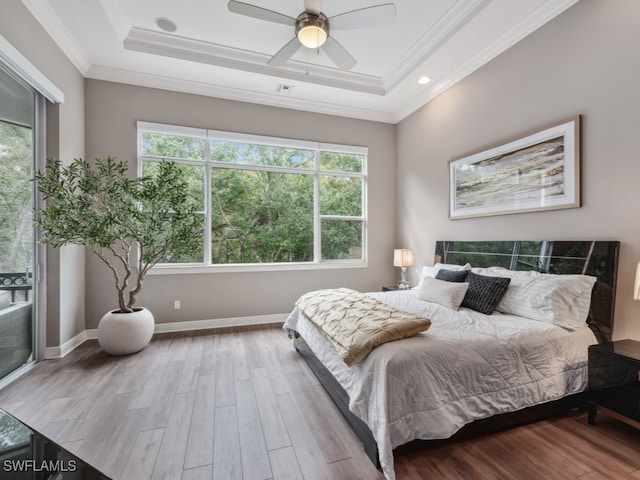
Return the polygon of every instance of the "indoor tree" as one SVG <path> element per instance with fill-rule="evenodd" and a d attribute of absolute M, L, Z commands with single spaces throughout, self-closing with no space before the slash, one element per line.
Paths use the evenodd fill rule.
<path fill-rule="evenodd" d="M 35 173 L 38 188 L 47 205 L 36 212 L 36 224 L 42 228 L 43 241 L 55 247 L 71 244 L 84 245 L 97 255 L 112 272 L 117 295 L 120 313 L 131 313 L 137 296 L 142 290 L 144 278 L 151 268 L 170 254 L 191 254 L 198 251 L 202 242 L 202 220 L 195 210 L 179 166 L 172 162 L 159 162 L 154 174 L 131 179 L 128 175 L 128 163 L 109 157 L 95 160 L 93 165 L 81 159 L 76 159 L 66 167 L 59 159 L 48 158 L 45 170 Z"/>

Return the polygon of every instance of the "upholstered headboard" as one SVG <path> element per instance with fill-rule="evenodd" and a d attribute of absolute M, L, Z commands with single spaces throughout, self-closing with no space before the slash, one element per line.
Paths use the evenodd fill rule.
<path fill-rule="evenodd" d="M 436 241 L 434 262 L 457 264 L 469 263 L 474 267 L 500 266 L 512 270 L 534 270 L 545 273 L 558 274 L 581 274 L 594 276 L 598 279 L 592 292 L 591 306 L 587 322 L 600 343 L 611 341 L 613 329 L 615 298 L 618 258 L 620 242 L 616 241 Z"/>

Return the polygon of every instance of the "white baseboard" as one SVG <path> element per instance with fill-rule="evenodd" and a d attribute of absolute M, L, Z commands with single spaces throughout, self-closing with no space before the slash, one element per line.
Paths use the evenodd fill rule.
<path fill-rule="evenodd" d="M 88 339 L 87 330 L 84 330 L 60 346 L 52 347 L 45 347 L 45 359 L 57 359 L 62 358 L 83 343 Z"/>
<path fill-rule="evenodd" d="M 189 321 L 183 322 L 164 323 L 156 324 L 155 329 L 155 333 L 165 333 L 224 328 L 231 327 L 257 325 L 275 323 L 283 323 L 289 314 L 286 313 L 282 314 L 275 314 L 217 319 Z M 97 329 L 86 329 L 81 332 L 60 346 L 45 348 L 45 359 L 57 359 L 62 358 L 86 341 L 97 338 Z"/>
<path fill-rule="evenodd" d="M 276 323 L 283 323 L 289 314 L 272 314 L 265 315 L 242 317 L 235 317 L 222 319 L 202 320 L 193 321 L 155 324 L 155 333 L 162 333 L 177 332 L 197 330 L 222 328 L 231 327 L 263 324 Z"/>

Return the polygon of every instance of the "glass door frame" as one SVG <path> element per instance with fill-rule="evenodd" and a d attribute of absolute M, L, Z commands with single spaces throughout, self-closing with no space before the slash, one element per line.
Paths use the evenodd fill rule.
<path fill-rule="evenodd" d="M 32 336 L 31 340 L 32 350 L 32 360 L 6 375 L 0 379 L 0 390 L 36 366 L 45 358 L 46 332 L 45 320 L 46 316 L 46 258 L 46 246 L 39 241 L 40 235 L 39 229 L 34 227 L 32 231 L 33 272 L 32 281 Z M 44 168 L 46 155 L 46 98 L 26 81 L 12 68 L 0 59 L 0 64 L 2 71 L 24 86 L 34 95 L 33 128 L 33 170 L 40 170 Z M 32 181 L 32 208 L 40 208 L 45 204 L 42 195 L 38 192 L 36 183 Z"/>
<path fill-rule="evenodd" d="M 34 319 L 33 326 L 33 348 L 34 360 L 30 363 L 34 365 L 45 359 L 46 331 L 46 306 L 47 302 L 46 289 L 46 245 L 40 241 L 42 230 L 38 227 L 34 227 L 33 236 L 34 267 L 33 278 Z M 46 162 L 46 100 L 42 94 L 36 91 L 35 95 L 34 142 L 34 170 L 44 170 Z M 42 194 L 38 191 L 36 182 L 33 181 L 33 190 L 34 207 L 39 209 L 44 207 L 45 203 Z"/>
<path fill-rule="evenodd" d="M 44 168 L 46 156 L 46 102 L 53 104 L 64 104 L 65 97 L 64 92 L 51 81 L 26 57 L 0 33 L 0 64 L 17 79 L 28 86 L 36 95 L 35 99 L 34 140 L 34 167 L 40 169 Z M 33 298 L 35 303 L 33 327 L 33 361 L 0 380 L 0 389 L 22 374 L 34 367 L 45 358 L 46 332 L 46 307 L 47 303 L 46 284 L 46 246 L 39 242 L 40 232 L 36 229 L 34 233 L 34 253 Z M 43 206 L 43 201 L 37 190 L 34 181 L 34 206 Z"/>

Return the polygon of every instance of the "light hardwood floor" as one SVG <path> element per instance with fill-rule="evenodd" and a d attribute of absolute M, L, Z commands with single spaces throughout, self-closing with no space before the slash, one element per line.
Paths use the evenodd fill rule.
<path fill-rule="evenodd" d="M 44 362 L 32 372 L 0 392 L 0 406 L 115 479 L 222 480 L 304 479 L 353 480 L 379 480 L 383 477 L 370 463 L 353 433 L 279 326 L 262 326 L 155 336 L 150 346 L 136 355 L 112 358 L 101 351 L 95 342 L 87 342 L 63 359 Z M 578 411 L 494 433 L 431 444 L 413 452 L 396 454 L 396 471 L 399 480 L 436 479 L 514 479 L 521 480 L 558 479 L 640 479 L 640 432 L 600 414 L 594 427 L 587 425 L 585 412 Z"/>

